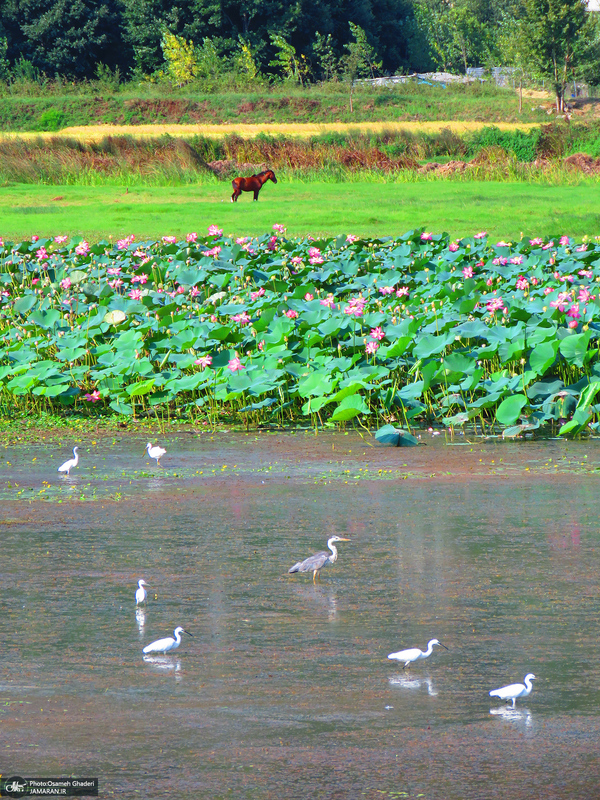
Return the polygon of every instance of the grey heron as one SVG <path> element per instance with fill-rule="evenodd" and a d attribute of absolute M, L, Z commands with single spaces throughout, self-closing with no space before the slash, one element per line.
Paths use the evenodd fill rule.
<path fill-rule="evenodd" d="M 404 670 L 413 662 L 418 660 L 427 658 L 432 654 L 434 645 L 438 645 L 444 647 L 447 651 L 448 649 L 436 639 L 433 639 L 428 642 L 427 650 L 423 651 L 418 648 L 412 648 L 389 654 L 387 659 L 397 660 L 404 663 Z"/>
<path fill-rule="evenodd" d="M 344 541 L 350 541 L 352 540 L 335 535 L 328 539 L 327 546 L 331 552 L 321 551 L 307 558 L 303 561 L 297 563 L 288 570 L 289 573 L 304 572 L 313 572 L 313 582 L 315 582 L 322 568 L 334 564 L 338 556 L 338 552 L 334 543 Z"/>
<path fill-rule="evenodd" d="M 530 673 L 525 676 L 523 684 L 519 683 L 509 685 L 489 692 L 490 696 L 499 698 L 507 701 L 512 700 L 512 707 L 515 708 L 515 703 L 517 698 L 526 697 L 532 692 L 532 685 L 531 681 L 537 677 L 532 673 Z"/>

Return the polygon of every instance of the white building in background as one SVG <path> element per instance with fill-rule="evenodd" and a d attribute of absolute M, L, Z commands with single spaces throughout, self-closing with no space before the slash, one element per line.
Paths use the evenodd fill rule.
<path fill-rule="evenodd" d="M 591 11 L 600 11 L 600 0 L 588 0 L 588 9 Z"/>

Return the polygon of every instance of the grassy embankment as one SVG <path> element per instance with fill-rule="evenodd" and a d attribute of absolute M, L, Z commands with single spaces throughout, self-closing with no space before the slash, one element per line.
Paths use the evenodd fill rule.
<path fill-rule="evenodd" d="M 551 99 L 528 99 L 519 114 L 517 96 L 513 90 L 486 85 L 451 85 L 446 88 L 408 83 L 388 88 L 358 87 L 354 91 L 353 112 L 350 112 L 348 86 L 342 83 L 306 87 L 267 87 L 236 92 L 199 93 L 185 87 L 181 89 L 143 84 L 109 87 L 96 84 L 67 84 L 47 82 L 43 88 L 35 83 L 9 86 L 0 85 L 0 131 L 58 130 L 65 127 L 97 124 L 134 125 L 155 123 L 230 124 L 234 122 L 251 124 L 308 122 L 312 123 L 420 120 L 470 120 L 490 122 L 539 122 L 548 120 L 546 109 L 539 105 L 551 106 Z"/>

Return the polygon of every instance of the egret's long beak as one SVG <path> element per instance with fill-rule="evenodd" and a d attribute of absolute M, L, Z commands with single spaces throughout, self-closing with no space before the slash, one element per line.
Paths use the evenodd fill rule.
<path fill-rule="evenodd" d="M 437 643 L 445 649 L 448 650 L 450 649 L 448 648 L 444 645 L 439 642 Z"/>
<path fill-rule="evenodd" d="M 351 540 L 347 538 L 339 537 L 339 541 L 351 541 Z"/>
<path fill-rule="evenodd" d="M 189 632 L 185 630 L 183 632 L 192 637 L 193 638 L 194 638 L 192 634 Z"/>

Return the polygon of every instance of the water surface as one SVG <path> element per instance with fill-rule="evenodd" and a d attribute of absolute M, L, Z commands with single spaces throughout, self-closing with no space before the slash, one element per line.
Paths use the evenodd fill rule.
<path fill-rule="evenodd" d="M 49 451 L 44 445 L 3 448 L 0 475 L 2 558 L 0 564 L 0 742 L 3 773 L 37 776 L 99 776 L 102 797 L 253 798 L 433 798 L 441 800 L 594 798 L 600 779 L 599 539 L 598 443 L 449 443 L 430 438 L 423 448 L 375 448 L 358 435 L 208 435 L 167 438 L 163 471 L 143 458 L 144 441 L 129 437 L 82 443 L 80 466 L 66 479 L 55 474 L 73 443 Z M 309 575 L 287 575 L 290 565 L 321 548 L 334 532 L 353 540 L 340 545 L 340 558 L 315 587 Z M 522 679 L 530 671 L 538 675 L 532 694 L 514 710 L 488 696 L 489 690 Z M 392 651 L 424 644 L 435 636 L 448 647 L 405 671 L 385 657 Z M 150 641 L 170 634 L 178 624 L 193 632 L 172 655 L 143 660 L 141 649 Z M 133 594 L 140 576 L 152 587 L 146 610 L 136 612 Z"/>

